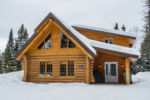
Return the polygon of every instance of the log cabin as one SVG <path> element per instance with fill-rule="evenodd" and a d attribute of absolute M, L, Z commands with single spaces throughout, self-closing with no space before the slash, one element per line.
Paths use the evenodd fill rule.
<path fill-rule="evenodd" d="M 96 27 L 84 26 L 79 25 L 71 26 L 54 14 L 50 12 L 38 26 L 35 30 L 35 32 L 21 49 L 17 52 L 16 56 L 16 60 L 21 61 L 22 67 L 24 71 L 24 75 L 23 80 L 27 82 L 41 82 L 39 83 L 48 82 L 83 82 L 88 84 L 93 83 L 121 83 L 122 79 L 123 71 L 126 75 L 123 81 L 126 81 L 126 84 L 130 84 L 130 64 L 131 58 L 138 58 L 139 54 L 134 48 L 132 48 L 134 42 L 136 38 L 136 34 L 125 32 L 113 30 L 109 30 Z"/>

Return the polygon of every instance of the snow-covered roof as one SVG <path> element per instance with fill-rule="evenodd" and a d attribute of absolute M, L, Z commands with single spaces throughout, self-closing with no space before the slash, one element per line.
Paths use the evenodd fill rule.
<path fill-rule="evenodd" d="M 135 49 L 131 48 L 123 47 L 124 46 L 119 46 L 111 44 L 107 44 L 102 42 L 100 42 L 93 40 L 88 39 L 88 38 L 81 34 L 70 25 L 66 23 L 61 19 L 52 13 L 49 13 L 45 18 L 39 25 L 35 30 L 35 32 L 32 36 L 21 49 L 18 53 L 17 52 L 16 59 L 21 53 L 22 55 L 22 53 L 26 48 L 36 37 L 37 36 L 36 31 L 44 22 L 47 18 L 51 18 L 57 22 L 55 23 L 57 23 L 72 37 L 81 45 L 84 49 L 94 57 L 96 57 L 96 52 L 95 47 L 98 48 L 105 49 L 103 50 L 110 51 L 114 51 L 119 53 L 126 54 L 125 56 L 131 56 L 138 57 L 139 54 L 137 53 Z"/>
<path fill-rule="evenodd" d="M 110 51 L 115 52 L 121 53 L 127 55 L 132 55 L 136 57 L 140 56 L 139 55 L 139 51 L 134 48 L 130 48 L 122 46 L 111 44 L 101 42 L 94 40 L 89 40 L 90 45 L 96 48 L 97 48 Z"/>
<path fill-rule="evenodd" d="M 61 19 L 55 15 L 55 16 L 67 29 L 71 31 L 72 34 L 73 32 L 74 36 L 75 36 L 85 45 L 96 55 L 96 50 L 92 47 L 88 41 L 89 39 L 83 35 L 81 34 L 70 25 L 69 24 L 65 22 Z"/>
<path fill-rule="evenodd" d="M 114 35 L 122 36 L 132 38 L 136 38 L 136 34 L 134 33 L 127 32 L 115 30 L 106 29 L 98 27 L 89 26 L 83 25 L 74 25 L 72 26 L 76 29 L 77 28 L 78 29 L 82 29 L 94 31 L 101 33 L 104 33 Z"/>

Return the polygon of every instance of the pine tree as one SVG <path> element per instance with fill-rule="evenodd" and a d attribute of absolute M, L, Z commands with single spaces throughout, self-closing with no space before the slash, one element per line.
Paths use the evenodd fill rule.
<path fill-rule="evenodd" d="M 146 0 L 146 7 L 147 9 L 145 17 L 145 31 L 146 35 L 143 42 L 141 46 L 141 57 L 140 58 L 141 62 L 141 66 L 143 66 L 144 70 L 147 71 L 147 70 L 150 71 L 150 48 L 149 50 L 150 46 L 150 0 Z"/>
<path fill-rule="evenodd" d="M 116 23 L 114 27 L 114 30 L 119 30 L 118 23 Z"/>
<path fill-rule="evenodd" d="M 5 51 L 3 55 L 3 59 L 2 66 L 4 72 L 10 72 L 18 70 L 17 69 L 16 63 L 17 65 L 17 63 L 14 56 L 14 44 L 13 37 L 13 33 L 12 28 L 9 35 L 9 39 L 7 45 L 5 49 Z"/>
<path fill-rule="evenodd" d="M 17 50 L 21 49 L 24 44 L 25 44 L 28 39 L 28 33 L 26 28 L 25 30 L 23 23 L 18 31 L 18 36 L 16 40 L 16 44 L 18 48 L 14 48 Z"/>
<path fill-rule="evenodd" d="M 23 45 L 27 42 L 28 38 L 28 33 L 26 27 L 25 29 L 23 24 L 22 24 L 18 31 L 18 36 L 15 40 L 15 46 L 14 50 L 15 54 L 21 49 Z M 17 70 L 21 70 L 21 61 L 17 61 Z"/>
<path fill-rule="evenodd" d="M 2 55 L 0 51 L 0 75 L 2 72 Z"/>
<path fill-rule="evenodd" d="M 121 31 L 126 31 L 126 27 L 123 25 L 121 29 L 123 30 Z"/>

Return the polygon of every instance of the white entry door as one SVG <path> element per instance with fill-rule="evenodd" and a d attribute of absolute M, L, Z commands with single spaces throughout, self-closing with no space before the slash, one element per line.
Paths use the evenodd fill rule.
<path fill-rule="evenodd" d="M 116 62 L 105 62 L 105 82 L 110 83 L 118 83 L 118 63 Z"/>

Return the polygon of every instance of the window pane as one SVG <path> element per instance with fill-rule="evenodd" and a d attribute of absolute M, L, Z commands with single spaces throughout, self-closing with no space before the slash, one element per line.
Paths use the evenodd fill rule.
<path fill-rule="evenodd" d="M 112 76 L 116 76 L 116 64 L 111 64 L 111 74 Z"/>
<path fill-rule="evenodd" d="M 39 45 L 38 49 L 44 49 L 44 41 Z"/>
<path fill-rule="evenodd" d="M 69 48 L 75 48 L 75 44 L 70 40 L 69 41 Z"/>
<path fill-rule="evenodd" d="M 67 38 L 61 31 L 61 48 L 67 48 Z"/>
<path fill-rule="evenodd" d="M 106 75 L 108 75 L 108 64 L 106 64 Z"/>
<path fill-rule="evenodd" d="M 68 76 L 74 76 L 74 62 L 73 61 L 69 61 L 68 64 Z"/>
<path fill-rule="evenodd" d="M 45 62 L 40 62 L 40 75 L 45 75 Z"/>
<path fill-rule="evenodd" d="M 112 44 L 113 44 L 113 40 L 111 39 L 109 39 L 109 43 Z"/>
<path fill-rule="evenodd" d="M 45 47 L 46 49 L 51 48 L 51 34 L 46 38 L 45 43 Z"/>
<path fill-rule="evenodd" d="M 66 64 L 61 64 L 60 67 L 60 76 L 66 76 Z"/>
<path fill-rule="evenodd" d="M 47 75 L 52 76 L 52 64 L 47 64 Z"/>
<path fill-rule="evenodd" d="M 105 43 L 108 43 L 108 39 L 105 39 Z"/>

